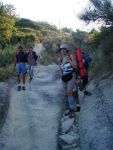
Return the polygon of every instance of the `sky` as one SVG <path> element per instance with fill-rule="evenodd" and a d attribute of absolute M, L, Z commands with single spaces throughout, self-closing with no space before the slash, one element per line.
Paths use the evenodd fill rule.
<path fill-rule="evenodd" d="M 60 29 L 64 27 L 71 28 L 75 31 L 78 29 L 85 31 L 87 31 L 91 30 L 94 26 L 95 25 L 87 25 L 77 17 L 81 12 L 85 11 L 84 10 L 87 6 L 89 2 L 89 0 L 1 0 L 5 3 L 12 4 L 16 8 L 16 12 L 19 17 L 23 18 L 27 18 L 32 20 L 35 21 L 46 21 L 50 24 L 55 25 Z"/>

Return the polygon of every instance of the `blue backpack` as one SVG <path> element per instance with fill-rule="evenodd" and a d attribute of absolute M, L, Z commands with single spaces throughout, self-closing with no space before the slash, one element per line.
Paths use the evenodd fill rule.
<path fill-rule="evenodd" d="M 86 63 L 91 63 L 92 61 L 92 59 L 89 54 L 85 54 L 83 57 L 83 59 L 84 59 Z"/>
<path fill-rule="evenodd" d="M 84 65 L 87 70 L 89 68 L 89 64 L 92 62 L 92 59 L 89 54 L 84 54 L 83 57 L 84 61 L 85 59 L 85 64 Z"/>

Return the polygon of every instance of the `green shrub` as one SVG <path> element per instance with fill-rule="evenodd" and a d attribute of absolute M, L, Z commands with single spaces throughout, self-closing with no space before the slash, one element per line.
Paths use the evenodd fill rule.
<path fill-rule="evenodd" d="M 11 47 L 9 47 L 9 48 L 3 51 L 0 51 L 0 67 L 4 67 L 10 64 L 14 61 L 15 53 L 15 48 Z"/>
<path fill-rule="evenodd" d="M 9 67 L 1 68 L 0 69 L 0 81 L 3 81 L 9 78 L 12 73 L 12 71 L 11 67 L 7 66 Z"/>
<path fill-rule="evenodd" d="M 46 65 L 51 64 L 55 61 L 53 61 L 53 57 L 47 52 L 49 51 L 44 50 L 41 54 L 40 63 Z"/>

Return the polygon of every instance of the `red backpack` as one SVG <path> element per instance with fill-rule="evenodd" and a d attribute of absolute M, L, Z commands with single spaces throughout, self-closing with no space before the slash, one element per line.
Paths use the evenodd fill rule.
<path fill-rule="evenodd" d="M 82 54 L 82 53 L 81 49 L 77 49 L 74 51 L 74 55 L 76 59 L 77 67 L 78 73 L 80 77 L 83 77 L 87 75 L 86 72 L 84 65 Z"/>

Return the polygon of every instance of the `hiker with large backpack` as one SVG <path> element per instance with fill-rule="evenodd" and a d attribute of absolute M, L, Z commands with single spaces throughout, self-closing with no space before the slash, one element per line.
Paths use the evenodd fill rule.
<path fill-rule="evenodd" d="M 37 63 L 38 56 L 35 51 L 34 52 L 32 47 L 30 47 L 27 54 L 28 62 L 28 70 L 30 83 L 33 78 L 34 71 L 34 67 Z"/>
<path fill-rule="evenodd" d="M 86 68 L 86 70 L 88 76 L 89 66 L 91 64 L 92 60 L 92 55 L 91 55 L 88 53 L 82 51 L 83 58 L 84 64 L 85 70 Z"/>
<path fill-rule="evenodd" d="M 59 51 L 61 56 L 59 60 L 60 61 L 59 65 L 61 70 L 61 76 L 63 85 L 66 91 L 67 96 L 68 98 L 69 114 L 72 115 L 74 114 L 76 102 L 74 99 L 73 94 L 73 89 L 75 88 L 76 84 L 76 75 L 74 71 L 74 68 L 76 71 L 76 62 L 73 56 L 74 55 L 70 55 L 69 50 L 69 48 L 67 44 L 64 43 L 60 45 Z"/>
<path fill-rule="evenodd" d="M 75 50 L 74 54 L 76 59 L 77 65 L 78 79 L 77 80 L 79 85 L 81 86 L 80 89 L 81 90 L 85 93 L 83 94 L 90 96 L 91 94 L 87 89 L 86 91 L 86 86 L 88 83 L 88 69 L 89 65 L 88 67 L 89 64 L 88 63 L 92 61 L 92 57 L 91 59 L 88 54 L 86 55 L 82 55 L 84 54 L 80 48 L 79 48 Z M 82 81 L 82 85 L 81 83 Z"/>
<path fill-rule="evenodd" d="M 25 51 L 24 51 L 22 46 L 19 46 L 16 52 L 15 60 L 14 65 L 14 71 L 16 67 L 17 76 L 17 80 L 18 84 L 17 90 L 19 91 L 22 90 L 20 89 L 25 90 L 25 85 L 26 77 L 27 69 L 26 65 L 27 59 L 27 55 Z M 22 86 L 21 83 L 21 74 L 22 76 Z"/>

